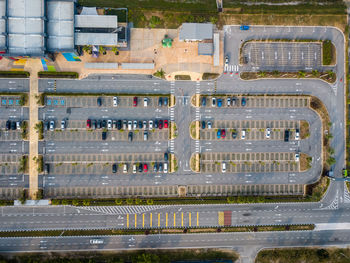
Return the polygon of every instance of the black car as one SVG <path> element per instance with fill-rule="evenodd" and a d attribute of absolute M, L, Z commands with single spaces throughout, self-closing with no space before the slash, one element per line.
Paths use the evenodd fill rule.
<path fill-rule="evenodd" d="M 102 125 L 102 121 L 101 120 L 97 120 L 97 129 L 101 129 Z"/>
<path fill-rule="evenodd" d="M 154 124 L 154 128 L 157 129 L 158 128 L 158 124 L 159 124 L 158 120 L 155 120 Z"/>
<path fill-rule="evenodd" d="M 13 121 L 11 123 L 11 128 L 12 130 L 16 130 L 16 123 L 17 122 Z"/>
<path fill-rule="evenodd" d="M 158 166 L 156 162 L 154 163 L 154 167 L 153 171 L 156 172 L 157 172 L 158 168 L 156 167 Z"/>
<path fill-rule="evenodd" d="M 142 163 L 139 163 L 138 172 L 143 172 L 143 167 Z"/>
<path fill-rule="evenodd" d="M 138 128 L 141 129 L 143 128 L 143 124 L 141 120 L 139 121 L 138 122 Z"/>
<path fill-rule="evenodd" d="M 206 101 L 207 101 L 206 97 L 202 97 L 202 103 L 201 101 L 202 106 L 206 106 Z"/>
<path fill-rule="evenodd" d="M 162 106 L 163 105 L 163 101 L 162 97 L 159 97 L 158 104 L 158 106 Z"/>
<path fill-rule="evenodd" d="M 232 138 L 235 139 L 237 138 L 237 133 L 238 132 L 234 131 L 232 133 Z"/>
<path fill-rule="evenodd" d="M 11 122 L 12 121 L 8 120 L 6 122 L 6 130 L 10 130 L 11 126 Z"/>
<path fill-rule="evenodd" d="M 122 122 L 123 121 L 119 120 L 117 122 L 117 129 L 120 130 L 121 130 L 122 126 Z"/>
<path fill-rule="evenodd" d="M 102 140 L 106 140 L 107 134 L 107 132 L 103 131 L 102 134 Z"/>
<path fill-rule="evenodd" d="M 132 142 L 133 138 L 133 133 L 131 132 L 129 132 L 128 137 L 128 141 L 131 142 Z"/>
<path fill-rule="evenodd" d="M 117 172 L 117 164 L 113 164 L 112 167 L 112 172 L 115 173 Z"/>
<path fill-rule="evenodd" d="M 201 128 L 204 129 L 206 128 L 206 124 L 205 121 L 202 121 L 201 124 Z"/>
<path fill-rule="evenodd" d="M 159 163 L 158 167 L 158 171 L 161 172 L 163 171 L 163 164 L 161 163 Z"/>
<path fill-rule="evenodd" d="M 284 137 L 284 141 L 287 142 L 289 141 L 289 130 L 285 130 Z"/>
<path fill-rule="evenodd" d="M 168 105 L 168 98 L 166 97 L 165 96 L 163 105 L 166 106 Z"/>
<path fill-rule="evenodd" d="M 92 129 L 94 129 L 95 130 L 97 126 L 97 124 L 96 120 L 92 120 Z"/>
<path fill-rule="evenodd" d="M 168 159 L 168 153 L 164 153 L 164 159 L 167 163 Z"/>
<path fill-rule="evenodd" d="M 102 120 L 102 127 L 104 130 L 107 126 L 107 124 L 106 120 Z"/>
<path fill-rule="evenodd" d="M 44 168 L 44 172 L 45 174 L 49 174 L 50 170 L 50 165 L 49 164 L 45 164 Z"/>
<path fill-rule="evenodd" d="M 101 97 L 98 97 L 97 100 L 97 104 L 99 107 L 102 106 L 102 101 Z"/>

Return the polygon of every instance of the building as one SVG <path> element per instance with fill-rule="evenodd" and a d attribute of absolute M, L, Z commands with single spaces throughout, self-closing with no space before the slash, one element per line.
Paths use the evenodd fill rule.
<path fill-rule="evenodd" d="M 0 0 L 0 51 L 2 56 L 17 57 L 46 57 L 49 53 L 70 52 L 74 52 L 78 46 L 91 45 L 116 46 L 119 44 L 118 39 L 118 32 L 126 29 L 124 28 L 118 28 L 118 17 L 113 15 L 98 15 L 95 8 L 83 8 L 81 14 L 75 14 L 76 7 L 73 0 Z M 125 45 L 124 39 L 122 44 Z"/>
<path fill-rule="evenodd" d="M 179 37 L 179 41 L 194 42 L 200 42 L 206 40 L 212 40 L 213 38 L 213 24 L 209 23 L 183 23 L 181 27 L 180 28 Z"/>

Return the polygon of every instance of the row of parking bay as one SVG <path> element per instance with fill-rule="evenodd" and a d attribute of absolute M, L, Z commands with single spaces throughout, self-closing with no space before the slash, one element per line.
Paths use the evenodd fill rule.
<path fill-rule="evenodd" d="M 45 99 L 46 106 L 57 107 L 90 107 L 94 108 L 99 107 L 97 100 L 99 97 L 101 100 L 101 107 L 113 107 L 113 96 L 73 96 L 69 97 L 61 96 L 47 96 Z M 147 107 L 158 107 L 158 103 L 159 97 L 157 96 L 138 96 L 137 99 L 137 107 L 144 107 L 144 98 L 148 99 Z M 117 108 L 121 107 L 124 108 L 133 107 L 133 101 L 135 96 L 117 96 L 117 101 L 118 105 Z M 164 98 L 162 99 L 169 96 L 165 95 L 160 97 Z"/>
<path fill-rule="evenodd" d="M 1 96 L 0 99 L 0 106 L 2 107 L 21 106 L 21 101 L 20 97 L 16 96 L 5 96 L 7 97 Z"/>
<path fill-rule="evenodd" d="M 268 70 L 271 66 L 280 67 L 287 67 L 291 70 L 296 69 L 302 69 L 305 67 L 310 68 L 320 68 L 321 64 L 321 43 L 290 43 L 286 42 L 282 43 L 274 42 L 270 43 L 258 42 L 247 42 L 242 49 L 243 61 L 244 63 L 254 67 L 258 67 L 262 70 Z"/>
<path fill-rule="evenodd" d="M 19 163 L 0 163 L 0 175 L 5 175 L 18 174 L 20 173 L 18 167 L 19 169 Z"/>
<path fill-rule="evenodd" d="M 200 130 L 200 139 L 203 140 L 232 140 L 242 139 L 242 130 L 246 131 L 245 132 L 245 140 L 283 140 L 284 138 L 284 130 L 278 129 L 272 129 L 270 135 L 270 139 L 266 138 L 266 133 L 264 129 L 264 131 L 256 129 L 232 129 L 226 130 L 226 134 L 224 138 L 222 138 L 222 136 L 218 138 L 217 129 L 214 129 L 210 130 Z M 295 139 L 295 132 L 293 131 L 291 132 L 290 133 L 291 139 Z M 234 139 L 233 137 L 233 133 L 236 133 L 236 138 Z"/>
<path fill-rule="evenodd" d="M 257 152 L 255 153 L 202 153 L 201 156 L 201 162 L 227 162 L 231 161 L 236 163 L 241 162 L 250 161 L 254 162 L 261 161 L 265 162 L 282 161 L 294 161 L 294 153 L 288 152 L 282 152 L 278 153 L 274 152 Z"/>
<path fill-rule="evenodd" d="M 7 130 L 1 130 L 0 133 L 0 140 L 3 141 L 21 141 L 22 139 L 21 131 L 17 130 L 11 130 L 5 131 Z"/>
<path fill-rule="evenodd" d="M 72 130 L 68 131 L 62 131 L 58 130 L 54 132 L 48 132 L 44 135 L 46 140 L 65 141 L 97 141 L 102 140 L 102 130 L 86 131 L 76 131 Z M 128 141 L 128 135 L 130 131 L 108 130 L 106 134 L 106 141 Z M 148 141 L 163 141 L 168 140 L 168 130 L 166 129 L 164 130 L 154 130 L 148 131 Z M 136 130 L 131 132 L 133 133 L 133 141 L 144 141 L 144 130 Z"/>
<path fill-rule="evenodd" d="M 243 96 L 245 97 L 239 96 L 226 96 L 205 96 L 209 99 L 205 107 L 209 108 L 213 106 L 211 102 L 213 97 L 217 99 L 222 99 L 222 107 L 235 108 L 238 106 L 240 107 L 253 108 L 300 108 L 309 107 L 309 97 L 297 96 Z M 227 99 L 228 97 L 232 98 L 236 98 L 237 102 L 236 101 L 236 106 L 232 107 L 227 107 Z M 242 98 L 245 98 L 247 104 L 244 106 L 241 105 Z M 232 101 L 231 104 L 232 106 Z"/>

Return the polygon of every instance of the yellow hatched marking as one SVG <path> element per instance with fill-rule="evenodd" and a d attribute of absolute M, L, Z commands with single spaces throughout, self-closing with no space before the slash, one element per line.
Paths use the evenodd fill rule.
<path fill-rule="evenodd" d="M 129 214 L 127 214 L 127 228 L 129 228 Z"/>
<path fill-rule="evenodd" d="M 145 224 L 144 218 L 145 220 L 145 214 L 142 214 L 142 226 L 144 229 L 144 222 Z"/>
<path fill-rule="evenodd" d="M 152 213 L 150 213 L 150 227 L 152 227 Z"/>
<path fill-rule="evenodd" d="M 221 226 L 225 225 L 224 224 L 224 212 L 218 212 L 218 224 Z"/>
<path fill-rule="evenodd" d="M 176 224 L 176 214 L 174 212 L 174 220 L 173 225 L 175 228 Z"/>
<path fill-rule="evenodd" d="M 191 228 L 191 213 L 189 213 L 189 225 Z"/>
<path fill-rule="evenodd" d="M 135 214 L 135 229 L 137 226 L 137 214 Z"/>
<path fill-rule="evenodd" d="M 160 227 L 160 213 L 158 213 L 158 227 Z"/>
<path fill-rule="evenodd" d="M 166 227 L 168 227 L 168 213 L 166 213 Z"/>
<path fill-rule="evenodd" d="M 181 214 L 181 225 L 183 228 L 183 211 Z"/>
<path fill-rule="evenodd" d="M 197 226 L 199 226 L 199 212 L 197 212 Z"/>

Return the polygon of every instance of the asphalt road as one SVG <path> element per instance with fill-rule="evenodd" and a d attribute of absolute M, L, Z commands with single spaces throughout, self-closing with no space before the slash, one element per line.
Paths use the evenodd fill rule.
<path fill-rule="evenodd" d="M 29 90 L 29 79 L 14 79 L 10 78 L 12 79 L 1 79 L 0 82 L 0 92 L 28 92 Z"/>

